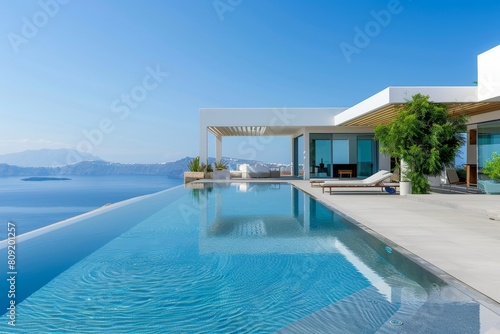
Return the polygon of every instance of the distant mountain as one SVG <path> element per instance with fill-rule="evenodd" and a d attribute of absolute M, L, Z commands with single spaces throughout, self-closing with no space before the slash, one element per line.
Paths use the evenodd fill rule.
<path fill-rule="evenodd" d="M 0 163 L 0 176 L 28 176 L 32 177 L 39 176 L 53 176 L 74 175 L 91 175 L 95 176 L 102 175 L 163 175 L 170 178 L 182 178 L 184 171 L 187 171 L 188 162 L 193 158 L 185 157 L 185 158 L 172 162 L 152 164 L 127 164 L 107 162 L 102 160 L 90 161 L 83 161 L 75 164 L 53 167 L 37 167 L 17 166 Z M 256 163 L 258 161 L 229 158 L 224 158 L 231 170 L 236 170 L 237 164 L 250 163 Z M 268 163 L 267 166 L 278 166 L 281 164 Z M 208 162 L 211 163 L 216 159 L 210 158 Z"/>
<path fill-rule="evenodd" d="M 184 168 L 186 170 L 187 160 L 184 165 L 182 160 L 170 163 L 148 164 L 128 164 L 114 163 L 103 161 L 84 161 L 74 164 L 57 167 L 35 167 L 15 166 L 7 164 L 0 164 L 0 176 L 52 176 L 75 175 L 90 175 L 94 176 L 105 175 L 164 175 L 170 178 L 179 178 L 183 177 Z"/>
<path fill-rule="evenodd" d="M 11 165 L 27 167 L 57 167 L 77 163 L 83 161 L 102 161 L 102 159 L 97 156 L 87 153 L 80 152 L 73 149 L 42 149 L 38 150 L 28 150 L 23 152 L 0 155 L 0 163 Z"/>

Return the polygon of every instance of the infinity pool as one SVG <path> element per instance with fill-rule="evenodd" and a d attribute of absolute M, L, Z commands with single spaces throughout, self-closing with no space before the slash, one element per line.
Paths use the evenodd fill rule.
<path fill-rule="evenodd" d="M 467 294 L 401 256 L 396 250 L 397 246 L 383 243 L 304 193 L 285 183 L 199 184 L 200 189 L 174 188 L 96 213 L 18 238 L 16 317 L 15 327 L 9 325 L 8 313 L 0 319 L 0 332 L 151 333 L 461 333 L 483 333 L 500 321 L 500 317 Z M 4 297 L 9 288 L 4 281 L 1 286 L 3 310 L 9 306 Z M 1 259 L 8 259 L 3 242 Z M 2 263 L 3 273 L 7 272 L 6 264 Z"/>

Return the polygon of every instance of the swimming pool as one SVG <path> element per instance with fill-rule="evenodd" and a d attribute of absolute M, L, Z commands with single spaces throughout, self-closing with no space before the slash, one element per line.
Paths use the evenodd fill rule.
<path fill-rule="evenodd" d="M 198 185 L 201 189 L 174 188 L 68 222 L 18 239 L 16 315 L 16 327 L 10 327 L 8 313 L 1 318 L 0 329 L 7 332 L 36 332 L 197 333 L 399 333 L 480 333 L 500 320 L 499 316 L 463 292 L 398 254 L 394 246 L 382 243 L 335 212 L 292 186 L 282 183 L 215 183 Z M 1 291 L 8 291 L 8 286 L 2 281 Z M 3 247 L 0 259 L 8 259 Z M 8 270 L 2 262 L 3 273 Z"/>

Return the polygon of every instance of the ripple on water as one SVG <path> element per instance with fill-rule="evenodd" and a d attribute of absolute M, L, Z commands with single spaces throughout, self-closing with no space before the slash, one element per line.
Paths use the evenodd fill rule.
<path fill-rule="evenodd" d="M 148 245 L 144 247 L 126 246 L 130 241 L 127 234 L 127 243 L 120 237 L 66 271 L 22 303 L 18 311 L 31 315 L 23 320 L 23 327 L 28 328 L 33 324 L 47 331 L 57 329 L 62 331 L 87 332 L 136 332 L 138 327 L 143 332 L 160 332 L 265 333 L 281 328 L 343 297 L 356 288 L 353 277 L 357 273 L 352 270 L 344 271 L 338 268 L 346 265 L 339 255 L 312 255 L 308 257 L 293 254 L 233 255 L 198 254 L 197 249 L 174 247 L 167 243 L 161 247 Z M 177 244 L 194 242 L 188 238 Z"/>

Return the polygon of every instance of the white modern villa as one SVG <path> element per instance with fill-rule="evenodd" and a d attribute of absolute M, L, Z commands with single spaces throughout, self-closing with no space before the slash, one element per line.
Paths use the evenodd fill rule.
<path fill-rule="evenodd" d="M 338 177 L 338 170 L 351 170 L 354 176 L 368 176 L 380 169 L 391 169 L 391 159 L 379 153 L 378 143 L 374 139 L 374 127 L 379 124 L 387 124 L 395 117 L 401 105 L 417 93 L 430 96 L 431 101 L 446 104 L 450 113 L 457 115 L 467 114 L 470 116 L 467 127 L 466 164 L 475 167 L 470 170 L 474 178 L 481 177 L 481 169 L 494 152 L 500 152 L 500 45 L 477 56 L 478 72 L 477 86 L 457 86 L 389 87 L 357 104 L 349 108 L 248 108 L 200 109 L 200 161 L 207 161 L 209 134 L 215 137 L 215 159 L 220 160 L 223 154 L 223 136 L 289 136 L 291 143 L 291 159 L 293 175 L 299 176 L 299 155 L 303 154 L 303 178 L 308 179 L 316 177 Z"/>

